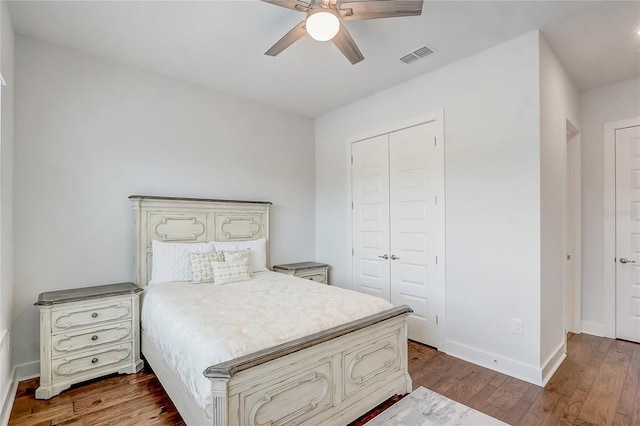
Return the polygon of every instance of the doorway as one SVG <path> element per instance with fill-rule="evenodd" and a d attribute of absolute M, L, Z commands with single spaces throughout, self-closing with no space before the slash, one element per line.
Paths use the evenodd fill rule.
<path fill-rule="evenodd" d="M 565 332 L 581 333 L 581 214 L 581 136 L 575 124 L 565 118 L 565 198 L 564 233 L 565 260 L 564 275 L 565 323 Z"/>
<path fill-rule="evenodd" d="M 605 270 L 604 297 L 605 303 L 604 336 L 640 342 L 640 118 L 605 124 L 605 187 L 604 236 Z"/>
<path fill-rule="evenodd" d="M 616 130 L 615 134 L 616 144 L 616 260 L 616 333 L 615 337 L 640 343 L 640 125 Z"/>

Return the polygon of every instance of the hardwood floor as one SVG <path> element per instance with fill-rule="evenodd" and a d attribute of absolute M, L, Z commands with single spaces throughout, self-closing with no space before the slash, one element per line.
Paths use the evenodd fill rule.
<path fill-rule="evenodd" d="M 414 342 L 409 342 L 409 369 L 415 388 L 423 386 L 508 423 L 514 425 L 640 425 L 640 344 L 584 335 L 570 335 L 567 359 L 544 389 L 510 377 L 449 356 Z M 39 379 L 28 380 L 20 383 L 9 422 L 11 426 L 38 425 L 183 425 L 182 420 L 153 373 L 148 370 L 134 375 L 114 376 L 76 386 L 49 400 L 35 400 L 33 396 Z M 353 424 L 361 424 L 372 417 L 372 413 Z M 389 401 L 382 408 L 395 401 Z"/>
<path fill-rule="evenodd" d="M 48 400 L 35 400 L 34 394 L 39 382 L 38 378 L 20 382 L 9 422 L 13 426 L 78 425 L 94 426 L 101 425 L 184 425 L 183 421 L 154 374 L 149 371 L 143 370 L 136 375 L 115 375 L 77 385 Z"/>
<path fill-rule="evenodd" d="M 568 356 L 545 388 L 539 387 L 448 356 L 423 346 L 410 342 L 409 370 L 414 382 L 414 387 L 421 385 L 512 425 L 640 425 L 640 345 L 624 341 L 602 338 L 584 334 L 569 336 Z"/>

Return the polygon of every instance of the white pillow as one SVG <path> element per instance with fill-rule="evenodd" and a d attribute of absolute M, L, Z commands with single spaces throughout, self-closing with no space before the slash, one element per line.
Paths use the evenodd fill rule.
<path fill-rule="evenodd" d="M 243 260 L 227 262 L 211 262 L 214 278 L 214 283 L 216 285 L 248 280 L 251 276 L 248 259 L 243 259 Z"/>
<path fill-rule="evenodd" d="M 214 242 L 216 251 L 234 251 L 243 250 L 249 248 L 251 251 L 251 268 L 252 272 L 258 272 L 267 270 L 266 238 L 256 239 L 258 240 L 244 241 L 236 241 Z"/>
<path fill-rule="evenodd" d="M 192 281 L 192 273 L 189 253 L 208 253 L 214 251 L 214 247 L 213 243 L 171 243 L 153 240 L 152 245 L 153 258 L 152 261 L 152 276 L 149 284 L 154 284 L 177 281 Z"/>

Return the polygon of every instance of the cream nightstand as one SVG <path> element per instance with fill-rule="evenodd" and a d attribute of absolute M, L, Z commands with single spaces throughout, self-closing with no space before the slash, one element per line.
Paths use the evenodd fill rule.
<path fill-rule="evenodd" d="M 40 310 L 40 384 L 35 393 L 37 399 L 49 399 L 76 383 L 113 373 L 135 373 L 142 368 L 143 362 L 140 358 L 139 311 L 139 293 L 143 290 L 132 283 L 115 284 L 42 293 L 35 304 Z"/>
<path fill-rule="evenodd" d="M 328 270 L 329 266 L 327 264 L 312 262 L 300 262 L 302 263 L 297 263 L 278 265 L 273 265 L 273 270 L 277 272 L 284 273 L 302 278 L 311 280 L 320 283 L 328 284 Z"/>

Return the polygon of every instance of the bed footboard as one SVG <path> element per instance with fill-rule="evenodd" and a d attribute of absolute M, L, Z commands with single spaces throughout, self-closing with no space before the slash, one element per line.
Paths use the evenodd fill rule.
<path fill-rule="evenodd" d="M 304 425 L 327 424 L 341 425 L 352 421 L 395 394 L 402 394 L 413 391 L 407 368 L 407 315 L 412 311 L 408 306 L 402 306 L 316 334 L 208 368 L 204 373 L 211 381 L 213 405 L 209 414 L 214 426 L 239 425 L 278 425 L 291 422 Z"/>

